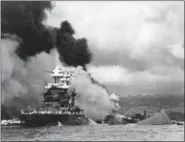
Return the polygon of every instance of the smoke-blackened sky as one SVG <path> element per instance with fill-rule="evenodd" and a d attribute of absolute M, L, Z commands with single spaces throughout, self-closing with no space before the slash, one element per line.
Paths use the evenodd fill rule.
<path fill-rule="evenodd" d="M 1 67 L 1 83 L 2 87 L 1 96 L 2 97 L 1 102 L 3 105 L 3 117 L 10 116 L 14 116 L 19 114 L 21 108 L 31 107 L 35 108 L 41 106 L 43 98 L 42 95 L 44 90 L 43 88 L 47 83 L 52 82 L 52 78 L 49 76 L 49 72 L 59 63 L 63 66 L 71 66 L 75 67 L 80 66 L 85 70 L 88 63 L 91 62 L 91 51 L 89 50 L 88 43 L 86 38 L 78 38 L 74 37 L 75 31 L 69 21 L 63 20 L 61 16 L 60 27 L 48 26 L 43 23 L 47 17 L 46 10 L 51 10 L 52 6 L 52 2 L 48 1 L 34 1 L 22 2 L 4 1 L 2 4 L 2 32 L 1 36 L 2 44 L 1 51 L 2 49 L 2 57 L 3 63 Z M 72 81 L 78 92 L 78 102 L 79 104 L 83 103 L 83 107 L 93 111 L 96 119 L 100 118 L 102 119 L 112 107 L 107 91 L 86 72 L 87 76 L 85 77 L 87 85 L 85 89 L 78 83 L 82 83 L 83 78 L 76 81 Z M 90 100 L 95 105 L 87 105 L 82 98 L 86 100 L 90 98 L 96 98 L 97 96 L 99 99 Z M 104 106 L 103 101 L 108 102 L 108 107 Z M 99 96 L 103 93 L 104 96 L 100 99 Z M 81 94 L 81 90 L 83 90 L 83 94 Z M 88 110 L 88 114 L 91 114 Z"/>
<path fill-rule="evenodd" d="M 18 36 L 22 39 L 22 43 L 20 44 L 19 48 L 16 49 L 16 52 L 21 59 L 26 60 L 29 58 L 27 57 L 33 56 L 39 53 L 44 51 L 48 52 L 53 48 L 52 39 L 47 29 L 42 23 L 43 21 L 46 17 L 45 10 L 47 9 L 51 10 L 52 8 L 52 3 L 48 1 L 41 2 L 39 1 L 3 1 L 1 7 L 2 7 L 1 11 L 2 19 L 1 25 L 2 33 L 16 34 Z"/>
<path fill-rule="evenodd" d="M 111 1 L 99 2 L 70 2 L 65 1 L 61 2 L 55 2 L 55 7 L 51 13 L 49 13 L 46 23 L 53 26 L 60 27 L 61 20 L 69 20 L 76 32 L 75 37 L 87 37 L 89 46 L 93 54 L 93 60 L 87 69 L 92 73 L 93 77 L 102 83 L 106 84 L 110 90 L 123 96 L 133 94 L 131 95 L 142 93 L 166 94 L 170 93 L 175 94 L 184 94 L 184 6 L 183 2 L 163 2 L 159 1 L 151 2 L 115 2 Z"/>

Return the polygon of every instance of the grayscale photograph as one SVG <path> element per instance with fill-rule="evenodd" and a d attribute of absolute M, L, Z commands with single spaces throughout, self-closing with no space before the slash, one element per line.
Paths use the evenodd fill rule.
<path fill-rule="evenodd" d="M 1 94 L 1 141 L 184 141 L 184 1 L 48 1 L 1 1 Z"/>

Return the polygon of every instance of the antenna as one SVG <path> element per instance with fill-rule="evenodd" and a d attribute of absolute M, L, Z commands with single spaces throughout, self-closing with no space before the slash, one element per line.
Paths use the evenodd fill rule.
<path fill-rule="evenodd" d="M 160 103 L 158 99 L 158 112 L 160 112 Z"/>

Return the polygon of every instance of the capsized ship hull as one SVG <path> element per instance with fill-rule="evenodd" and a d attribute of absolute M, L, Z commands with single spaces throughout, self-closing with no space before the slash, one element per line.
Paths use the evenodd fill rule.
<path fill-rule="evenodd" d="M 165 110 L 160 111 L 162 112 L 157 113 L 154 115 L 144 120 L 138 122 L 138 124 L 143 125 L 162 125 L 171 124 L 170 118 L 169 117 L 165 111 Z"/>
<path fill-rule="evenodd" d="M 25 126 L 40 126 L 56 124 L 59 122 L 63 125 L 84 125 L 89 124 L 89 121 L 87 117 L 83 115 L 77 114 L 73 115 L 65 114 L 22 114 L 20 118 L 23 123 L 21 123 Z"/>

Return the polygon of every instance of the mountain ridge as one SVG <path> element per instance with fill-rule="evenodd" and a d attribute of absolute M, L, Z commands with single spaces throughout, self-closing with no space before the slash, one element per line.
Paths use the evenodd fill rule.
<path fill-rule="evenodd" d="M 158 101 L 159 103 L 159 109 L 166 109 L 166 111 L 171 112 L 179 112 L 184 113 L 184 95 L 165 94 L 158 94 L 150 95 L 152 94 L 146 95 L 148 94 L 142 95 L 144 94 L 140 94 L 138 95 L 132 96 L 128 96 L 120 97 L 120 107 L 122 108 L 124 113 L 143 113 L 144 109 L 150 114 L 150 113 L 154 113 L 157 112 L 158 108 Z"/>

